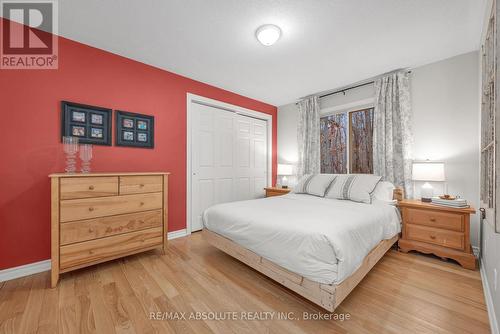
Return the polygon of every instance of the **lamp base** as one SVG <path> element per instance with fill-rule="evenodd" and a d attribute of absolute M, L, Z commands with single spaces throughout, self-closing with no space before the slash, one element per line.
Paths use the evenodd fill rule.
<path fill-rule="evenodd" d="M 433 193 L 433 187 L 427 182 L 422 186 L 420 196 L 421 194 L 421 201 L 424 202 L 428 203 L 432 201 Z"/>
<path fill-rule="evenodd" d="M 282 185 L 281 188 L 284 189 L 288 189 L 288 185 Z"/>

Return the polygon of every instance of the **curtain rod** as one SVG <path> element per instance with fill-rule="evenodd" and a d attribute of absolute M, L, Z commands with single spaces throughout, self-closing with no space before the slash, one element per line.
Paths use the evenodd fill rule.
<path fill-rule="evenodd" d="M 374 83 L 376 79 L 389 74 L 400 71 L 405 69 L 399 69 L 389 72 L 385 73 L 381 75 L 368 79 L 371 81 L 364 82 L 359 84 L 355 84 L 352 86 L 347 86 L 344 88 L 336 90 L 332 92 L 323 94 L 318 97 L 321 98 L 341 93 L 345 94 L 346 91 L 358 88 L 369 85 Z M 409 73 L 413 73 L 411 69 L 406 69 L 408 74 Z M 298 103 L 299 102 L 294 103 L 297 105 Z"/>

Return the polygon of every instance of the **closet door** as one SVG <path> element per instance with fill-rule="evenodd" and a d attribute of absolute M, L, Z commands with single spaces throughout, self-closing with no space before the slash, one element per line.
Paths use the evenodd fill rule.
<path fill-rule="evenodd" d="M 192 148 L 191 153 L 191 231 L 196 231 L 202 229 L 202 214 L 204 210 L 215 204 L 240 200 L 254 199 L 264 196 L 264 188 L 267 184 L 267 146 L 267 122 L 216 108 L 198 104 L 193 104 L 191 131 Z"/>
<path fill-rule="evenodd" d="M 204 105 L 194 104 L 194 112 L 192 116 L 192 146 L 191 205 L 192 209 L 191 216 L 191 231 L 202 230 L 202 214 L 205 209 L 215 204 L 234 200 L 234 113 Z"/>
<path fill-rule="evenodd" d="M 235 173 L 236 179 L 236 200 L 242 200 L 258 198 L 264 196 L 264 188 L 267 183 L 267 122 L 257 119 L 240 115 L 235 115 L 236 131 L 236 169 Z"/>

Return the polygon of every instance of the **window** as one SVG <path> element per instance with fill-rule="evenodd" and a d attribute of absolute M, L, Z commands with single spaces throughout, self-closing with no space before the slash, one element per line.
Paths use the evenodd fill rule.
<path fill-rule="evenodd" d="M 336 174 L 351 173 L 364 173 L 369 174 L 373 173 L 373 107 L 368 109 L 336 114 L 322 117 L 320 121 L 321 169 L 321 173 L 332 173 Z"/>

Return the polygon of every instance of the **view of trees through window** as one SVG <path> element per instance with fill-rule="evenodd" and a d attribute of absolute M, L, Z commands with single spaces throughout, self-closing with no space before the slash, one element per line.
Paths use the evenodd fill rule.
<path fill-rule="evenodd" d="M 320 123 L 321 159 L 321 172 L 338 174 L 347 173 L 373 173 L 373 108 L 369 108 L 362 110 L 332 115 L 321 118 Z"/>

